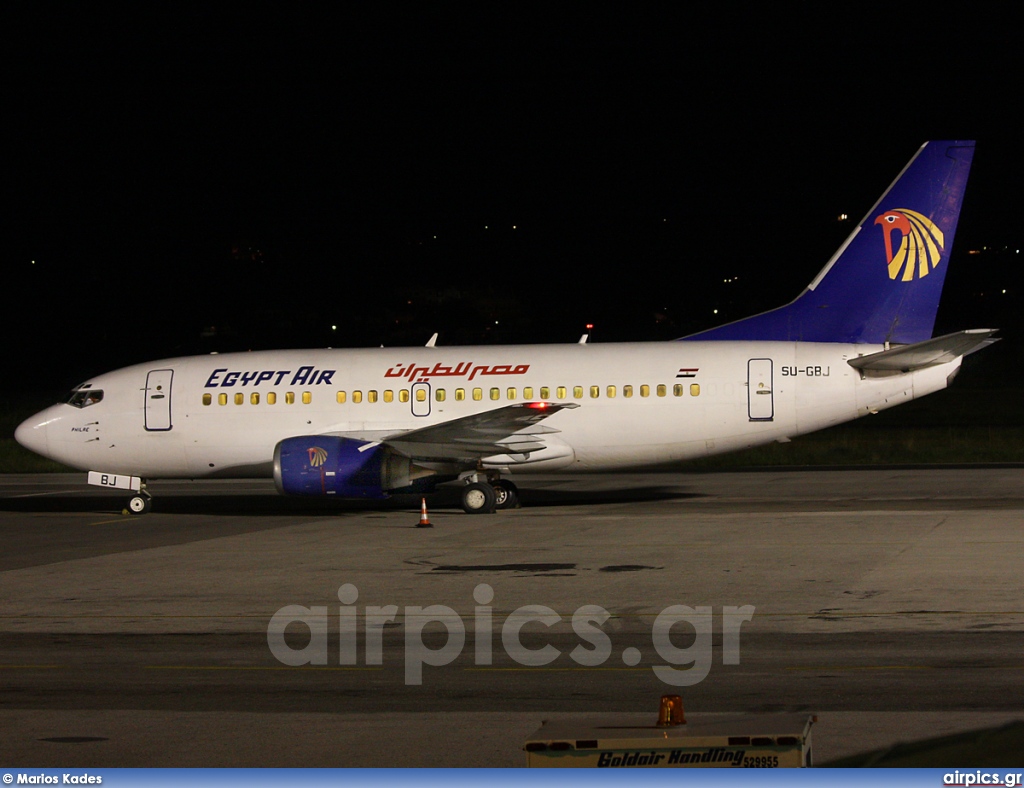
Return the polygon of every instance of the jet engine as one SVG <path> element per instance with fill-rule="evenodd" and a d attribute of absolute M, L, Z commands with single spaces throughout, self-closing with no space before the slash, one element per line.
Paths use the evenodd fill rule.
<path fill-rule="evenodd" d="M 386 498 L 391 491 L 422 489 L 424 478 L 433 475 L 430 471 L 414 466 L 409 459 L 398 454 L 379 444 L 337 436 L 315 435 L 288 438 L 278 443 L 274 453 L 274 481 L 279 493 L 292 495 L 379 499 Z"/>

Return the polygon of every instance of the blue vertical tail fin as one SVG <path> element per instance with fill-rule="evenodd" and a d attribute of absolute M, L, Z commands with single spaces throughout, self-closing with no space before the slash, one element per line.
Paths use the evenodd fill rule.
<path fill-rule="evenodd" d="M 924 144 L 871 210 L 803 293 L 786 306 L 683 338 L 687 340 L 743 340 L 832 342 L 882 344 L 886 342 L 908 344 L 931 338 L 974 150 L 974 141 L 932 141 Z"/>

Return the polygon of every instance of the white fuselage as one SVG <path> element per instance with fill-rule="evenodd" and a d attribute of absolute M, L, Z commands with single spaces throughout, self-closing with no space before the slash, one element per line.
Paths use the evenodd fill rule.
<path fill-rule="evenodd" d="M 524 401 L 570 402 L 580 407 L 558 412 L 545 421 L 548 448 L 525 457 L 495 456 L 483 460 L 487 467 L 591 471 L 651 465 L 736 450 L 825 428 L 945 388 L 961 359 L 914 372 L 866 378 L 846 360 L 882 350 L 880 346 L 821 343 L 685 341 L 619 344 L 266 351 L 168 359 L 121 369 L 89 380 L 90 390 L 103 392 L 101 401 L 82 407 L 64 403 L 48 408 L 18 428 L 18 440 L 41 454 L 76 468 L 152 478 L 271 476 L 275 444 L 292 436 L 330 434 L 373 440 Z"/>

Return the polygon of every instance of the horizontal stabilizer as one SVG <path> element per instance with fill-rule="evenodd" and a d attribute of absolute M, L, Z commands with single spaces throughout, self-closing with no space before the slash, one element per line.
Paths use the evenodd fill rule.
<path fill-rule="evenodd" d="M 993 336 L 998 329 L 972 329 L 953 333 L 912 344 L 898 347 L 848 360 L 851 366 L 860 370 L 908 372 L 949 362 L 980 349 L 997 341 Z"/>

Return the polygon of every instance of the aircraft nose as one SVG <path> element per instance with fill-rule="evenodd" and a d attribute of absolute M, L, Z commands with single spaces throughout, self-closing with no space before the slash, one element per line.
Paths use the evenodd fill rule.
<path fill-rule="evenodd" d="M 45 411 L 22 422 L 17 428 L 14 435 L 15 439 L 21 446 L 42 456 L 48 456 L 48 446 L 47 429 L 49 421 L 45 416 Z"/>

